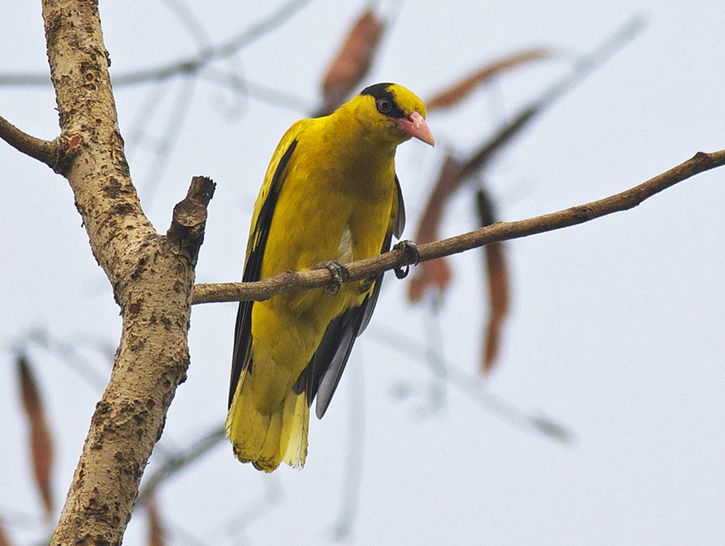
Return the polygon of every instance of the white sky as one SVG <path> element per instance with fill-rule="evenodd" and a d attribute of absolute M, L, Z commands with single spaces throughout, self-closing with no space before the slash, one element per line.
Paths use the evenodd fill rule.
<path fill-rule="evenodd" d="M 324 544 L 332 542 L 348 490 L 355 490 L 350 465 L 362 468 L 358 512 L 344 541 L 351 544 L 664 545 L 725 543 L 725 340 L 724 177 L 723 169 L 688 180 L 634 209 L 584 225 L 507 244 L 513 287 L 513 305 L 497 370 L 479 387 L 527 412 L 542 414 L 571 429 L 577 440 L 565 446 L 503 421 L 461 393 L 451 381 L 441 383 L 420 353 L 403 354 L 378 340 L 391 332 L 406 332 L 425 350 L 431 327 L 426 307 L 410 308 L 405 301 L 406 283 L 389 278 L 370 329 L 360 342 L 325 421 L 312 421 L 308 465 L 301 473 L 285 468 L 269 477 L 235 461 L 226 443 L 162 488 L 159 501 L 172 544 Z M 520 219 L 609 195 L 647 179 L 701 151 L 723 149 L 724 3 L 643 1 L 585 2 L 482 1 L 385 3 L 397 15 L 366 82 L 397 81 L 426 97 L 485 61 L 526 47 L 552 46 L 566 57 L 516 71 L 451 112 L 430 115 L 429 123 L 440 145 L 434 150 L 413 142 L 400 149 L 398 169 L 409 209 L 408 237 L 412 237 L 436 166 L 447 147 L 465 153 L 569 68 L 573 53 L 589 51 L 637 12 L 649 21 L 642 35 L 542 116 L 495 163 L 487 179 L 503 219 Z M 31 478 L 11 348 L 33 328 L 42 328 L 80 350 L 96 372 L 107 373 L 95 347 L 114 347 L 120 324 L 107 283 L 93 259 L 67 184 L 47 169 L 0 143 L 2 282 L 0 286 L 0 517 L 19 544 L 39 540 L 44 524 Z M 142 114 L 154 95 L 151 86 L 116 89 L 120 121 L 145 209 L 159 231 L 167 228 L 173 204 L 183 197 L 192 175 L 206 174 L 218 181 L 198 270 L 200 283 L 239 279 L 251 207 L 269 158 L 282 132 L 304 112 L 239 98 L 201 79 L 193 88 L 178 80 L 165 86 L 154 115 Z M 315 0 L 285 24 L 241 52 L 235 63 L 215 63 L 217 72 L 233 68 L 253 82 L 295 94 L 314 106 L 322 73 L 347 28 L 365 3 Z M 168 449 L 185 445 L 224 421 L 235 306 L 215 304 L 194 308 L 190 338 L 193 363 L 170 411 L 162 443 Z M 196 45 L 163 2 L 103 3 L 101 9 L 113 75 L 195 54 Z M 64 360 L 36 347 L 31 351 L 56 439 L 55 492 L 59 503 L 65 495 L 99 391 Z M 439 321 L 449 376 L 474 379 L 486 306 L 480 274 L 481 256 L 476 251 L 454 259 L 455 279 Z M 0 73 L 47 71 L 39 3 L 11 2 L 0 17 Z M 50 139 L 58 132 L 51 90 L 0 87 L 0 113 L 29 132 Z M 274 10 L 280 3 L 193 2 L 189 4 L 215 45 Z M 132 130 L 143 127 L 156 138 L 179 112 L 174 103 L 182 92 L 188 110 L 156 189 L 149 190 L 152 141 L 137 142 Z M 476 227 L 471 195 L 464 191 L 449 207 L 444 231 L 450 235 Z M 141 512 L 130 523 L 125 544 L 144 544 L 145 520 Z M 440 408 L 429 396 L 444 390 Z"/>

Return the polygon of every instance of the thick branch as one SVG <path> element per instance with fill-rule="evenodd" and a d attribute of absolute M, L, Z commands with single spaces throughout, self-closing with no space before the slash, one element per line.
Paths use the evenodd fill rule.
<path fill-rule="evenodd" d="M 57 171 L 57 167 L 60 155 L 58 141 L 48 141 L 34 137 L 24 132 L 12 124 L 0 115 L 0 138 L 21 152 L 33 158 L 38 160 Z"/>
<path fill-rule="evenodd" d="M 207 205 L 213 193 L 214 183 L 205 177 L 195 177 L 186 198 L 176 206 L 169 234 L 165 238 L 155 235 L 149 238 L 139 253 L 121 304 L 123 320 L 122 336 L 109 383 L 95 410 L 88 435 L 52 544 L 116 544 L 120 542 L 136 501 L 140 480 L 152 451 L 162 432 L 166 413 L 178 385 L 184 381 L 189 362 L 187 337 L 190 315 L 190 300 L 194 277 L 194 265 L 203 239 Z"/>
<path fill-rule="evenodd" d="M 514 239 L 580 224 L 612 213 L 631 209 L 646 199 L 672 186 L 697 174 L 725 164 L 725 150 L 709 153 L 698 152 L 690 159 L 639 185 L 625 191 L 606 198 L 548 214 L 514 222 L 499 222 L 483 228 L 450 238 L 418 245 L 421 262 L 443 257 L 497 242 Z M 290 290 L 323 287 L 332 283 L 332 274 L 326 268 L 296 272 L 287 271 L 261 281 L 244 283 L 199 284 L 195 286 L 192 303 L 200 303 L 257 300 L 267 299 L 278 293 Z M 384 271 L 414 263 L 402 250 L 394 250 L 379 256 L 345 264 L 350 274 L 349 281 L 370 278 Z"/>
<path fill-rule="evenodd" d="M 62 140 L 68 143 L 63 171 L 73 190 L 77 209 L 82 217 L 95 258 L 104 270 L 113 286 L 117 301 L 121 301 L 142 248 L 156 233 L 143 213 L 128 170 L 123 143 L 118 127 L 116 109 L 108 68 L 108 57 L 104 45 L 96 3 L 77 0 L 46 1 L 42 4 L 48 57 L 52 82 L 55 90 Z"/>
<path fill-rule="evenodd" d="M 62 171 L 70 183 L 77 207 L 87 231 L 94 256 L 110 280 L 123 320 L 121 338 L 108 386 L 98 404 L 51 544 L 120 544 L 134 506 L 141 477 L 164 425 L 165 416 L 178 385 L 184 381 L 189 363 L 188 340 L 191 292 L 194 281 L 194 267 L 203 236 L 207 204 L 214 190 L 212 181 L 200 178 L 195 180 L 187 198 L 176 208 L 172 225 L 167 236 L 157 234 L 143 213 L 128 170 L 108 70 L 108 56 L 103 42 L 97 2 L 84 0 L 43 0 L 42 6 L 51 79 L 55 89 L 64 153 Z"/>

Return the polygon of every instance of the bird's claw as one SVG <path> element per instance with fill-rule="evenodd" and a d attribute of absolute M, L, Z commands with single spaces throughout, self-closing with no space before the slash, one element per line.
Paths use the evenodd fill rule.
<path fill-rule="evenodd" d="M 410 265 L 417 265 L 420 260 L 420 254 L 416 244 L 409 240 L 402 240 L 393 246 L 393 249 L 402 251 L 405 264 L 404 266 L 400 266 L 393 269 L 393 270 L 397 279 L 403 279 L 408 277 Z"/>
<path fill-rule="evenodd" d="M 339 291 L 343 283 L 350 279 L 350 274 L 348 269 L 337 261 L 331 260 L 315 265 L 312 269 L 327 269 L 331 274 L 333 278 L 334 284 L 331 284 L 325 287 L 326 292 L 331 295 L 336 295 Z"/>
<path fill-rule="evenodd" d="M 374 284 L 379 277 L 372 277 L 374 278 L 370 278 L 360 281 L 359 289 L 361 293 L 367 292 Z"/>

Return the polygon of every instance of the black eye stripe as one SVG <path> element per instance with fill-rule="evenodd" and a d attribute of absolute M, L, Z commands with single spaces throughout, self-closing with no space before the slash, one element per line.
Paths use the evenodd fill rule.
<path fill-rule="evenodd" d="M 380 112 L 389 117 L 397 119 L 406 117 L 404 112 L 400 108 L 396 102 L 393 94 L 388 89 L 393 83 L 379 83 L 365 88 L 361 93 L 361 95 L 370 95 L 375 99 L 379 112 L 380 110 L 379 103 L 380 99 L 387 99 L 392 106 L 389 112 Z"/>

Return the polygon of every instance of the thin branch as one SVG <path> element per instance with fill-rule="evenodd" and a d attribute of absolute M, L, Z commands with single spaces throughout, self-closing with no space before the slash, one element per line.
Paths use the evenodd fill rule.
<path fill-rule="evenodd" d="M 470 156 L 465 159 L 448 156 L 442 167 L 436 183 L 429 196 L 417 230 L 416 239 L 420 244 L 440 239 L 439 231 L 446 205 L 467 181 L 476 181 L 478 176 L 501 150 L 508 146 L 540 115 L 559 100 L 577 84 L 581 82 L 615 53 L 635 37 L 643 26 L 643 20 L 640 16 L 632 18 L 589 53 L 581 57 L 574 67 L 551 84 L 531 102 L 517 112 L 515 116 L 482 142 Z M 452 276 L 451 268 L 446 260 L 437 260 L 418 269 L 408 286 L 409 301 L 416 302 L 428 291 L 434 291 L 442 294 Z M 527 58 L 525 54 L 508 58 L 485 69 L 479 76 L 488 72 L 495 73 L 502 68 Z M 430 105 L 435 105 L 436 99 L 431 99 Z M 537 50 L 531 52 L 536 59 Z"/>
<path fill-rule="evenodd" d="M 421 405 L 413 416 L 420 421 L 427 419 L 443 409 L 447 401 L 448 365 L 444 358 L 444 351 L 445 345 L 441 321 L 442 299 L 438 293 L 429 299 L 429 306 L 426 311 L 424 319 L 424 345 L 420 361 L 430 370 L 431 380 L 427 388 L 427 403 Z"/>
<path fill-rule="evenodd" d="M 540 216 L 513 222 L 499 222 L 464 234 L 418 246 L 418 257 L 400 248 L 378 256 L 346 264 L 350 281 L 371 278 L 384 271 L 447 256 L 496 242 L 514 239 L 580 224 L 610 214 L 631 209 L 650 197 L 697 174 L 725 165 L 725 149 L 710 153 L 698 152 L 690 159 L 632 188 L 606 198 Z M 202 303 L 259 300 L 267 299 L 278 293 L 293 289 L 304 289 L 324 287 L 333 282 L 332 273 L 326 269 L 317 269 L 296 272 L 286 271 L 264 280 L 246 283 L 199 284 L 195 286 L 192 303 L 197 304 Z"/>
<path fill-rule="evenodd" d="M 483 410 L 507 423 L 526 431 L 538 433 L 551 440 L 568 443 L 574 440 L 575 436 L 567 427 L 545 415 L 528 413 L 517 407 L 509 401 L 493 394 L 482 387 L 477 377 L 470 376 L 454 365 L 443 361 L 446 371 L 445 382 L 480 406 Z M 421 346 L 419 342 L 405 332 L 388 328 L 384 330 L 377 328 L 372 328 L 365 336 L 391 350 L 396 351 L 405 356 L 405 361 L 427 366 L 428 350 Z M 417 358 L 410 358 L 411 355 L 417 355 Z M 437 374 L 439 370 L 431 370 Z"/>
<path fill-rule="evenodd" d="M 225 438 L 224 427 L 220 426 L 215 428 L 211 431 L 196 441 L 186 449 L 175 455 L 168 458 L 162 466 L 149 475 L 140 491 L 138 498 L 139 503 L 144 501 L 154 493 L 159 484 L 173 476 L 179 471 L 200 458 L 221 442 Z"/>
<path fill-rule="evenodd" d="M 366 416 L 364 374 L 365 368 L 360 361 L 350 372 L 356 374 L 348 384 L 348 389 L 350 393 L 348 397 L 348 412 L 349 420 L 347 429 L 346 448 L 343 477 L 337 516 L 332 528 L 334 540 L 338 542 L 343 540 L 351 535 L 354 523 L 359 510 L 364 464 Z"/>
<path fill-rule="evenodd" d="M 563 95 L 593 73 L 596 68 L 603 64 L 625 45 L 635 38 L 644 27 L 644 19 L 640 16 L 635 16 L 592 51 L 580 59 L 572 70 L 556 81 L 537 99 L 503 127 L 464 164 L 458 174 L 459 184 L 470 178 L 481 170 L 498 151 L 510 142 L 513 137 L 519 135 L 522 129 L 528 125 L 534 118 L 560 99 Z M 452 194 L 458 187 L 454 187 L 451 191 Z"/>
<path fill-rule="evenodd" d="M 155 147 L 155 152 L 150 166 L 145 176 L 146 181 L 143 187 L 143 200 L 146 207 L 150 207 L 160 183 L 165 169 L 168 164 L 174 146 L 182 132 L 183 126 L 188 116 L 197 82 L 197 78 L 183 78 L 172 109 L 169 115 L 162 132 L 165 136 L 160 139 L 159 145 Z"/>
<path fill-rule="evenodd" d="M 212 42 L 210 37 L 200 20 L 193 11 L 188 4 L 180 0 L 163 0 L 163 2 L 186 30 L 191 37 L 197 44 L 200 51 L 212 48 Z"/>
<path fill-rule="evenodd" d="M 56 171 L 60 156 L 60 147 L 57 140 L 52 141 L 48 141 L 29 135 L 9 122 L 4 117 L 0 116 L 0 138 L 21 152 L 47 165 L 52 169 Z"/>
<path fill-rule="evenodd" d="M 223 71 L 211 67 L 200 74 L 201 78 L 218 86 L 223 87 L 243 96 L 247 96 L 260 102 L 289 109 L 298 112 L 312 112 L 314 108 L 312 104 L 303 97 L 256 82 L 251 81 L 247 78 L 241 79 L 231 72 Z"/>
<path fill-rule="evenodd" d="M 21 353 L 30 348 L 34 345 L 46 351 L 50 354 L 58 358 L 80 377 L 93 389 L 95 393 L 101 392 L 107 381 L 107 373 L 99 372 L 91 361 L 84 356 L 79 349 L 81 344 L 76 341 L 69 343 L 54 335 L 49 331 L 43 328 L 34 328 L 18 337 L 15 344 L 18 348 L 15 353 Z M 112 356 L 109 362 L 109 368 L 112 361 Z"/>
<path fill-rule="evenodd" d="M 234 54 L 244 47 L 270 32 L 285 22 L 308 4 L 311 0 L 293 0 L 284 4 L 266 18 L 248 27 L 217 47 L 203 49 L 197 56 L 159 66 L 120 74 L 112 78 L 114 87 L 139 84 L 164 80 L 182 74 L 196 73 L 213 61 L 227 57 Z M 48 86 L 51 82 L 46 74 L 24 73 L 5 73 L 0 75 L 0 86 Z"/>
<path fill-rule="evenodd" d="M 281 503 L 284 498 L 284 490 L 280 484 L 279 476 L 274 474 L 266 477 L 262 482 L 265 491 L 250 501 L 246 501 L 247 508 L 242 511 L 238 503 L 234 508 L 234 515 L 227 523 L 217 524 L 215 528 L 221 527 L 223 534 L 232 544 L 253 544 L 249 539 L 247 529 L 269 515 L 275 507 Z"/>
<path fill-rule="evenodd" d="M 149 134 L 149 129 L 153 118 L 160 109 L 160 106 L 171 88 L 172 82 L 165 82 L 158 85 L 150 87 L 143 102 L 136 111 L 132 121 L 129 125 L 130 129 L 127 131 L 126 146 L 127 159 L 131 162 L 137 150 L 144 144 L 144 149 L 149 149 L 153 152 L 157 152 L 159 147 L 157 140 Z"/>
<path fill-rule="evenodd" d="M 254 41 L 266 35 L 273 30 L 280 26 L 296 14 L 308 4 L 312 0 L 293 0 L 282 5 L 268 17 L 252 25 L 238 34 L 221 46 L 216 48 L 217 56 L 224 57 L 235 53 L 242 48 L 245 47 Z"/>

